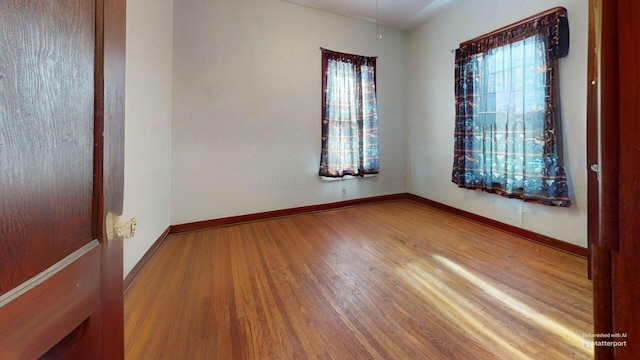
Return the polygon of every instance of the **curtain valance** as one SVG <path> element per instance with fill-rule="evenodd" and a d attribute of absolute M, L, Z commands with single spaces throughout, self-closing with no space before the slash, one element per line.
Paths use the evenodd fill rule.
<path fill-rule="evenodd" d="M 357 55 L 339 52 L 334 51 L 326 49 L 321 47 L 320 49 L 322 52 L 324 58 L 335 60 L 349 62 L 358 65 L 371 65 L 375 63 L 376 56 L 367 56 Z"/>
<path fill-rule="evenodd" d="M 503 46 L 511 44 L 541 33 L 546 34 L 549 41 L 550 49 L 550 56 L 557 58 L 563 57 L 568 54 L 569 44 L 569 30 L 567 16 L 567 10 L 562 7 L 557 7 L 537 14 L 512 24 L 506 26 L 471 40 L 461 43 L 457 50 L 463 57 L 476 55 Z"/>

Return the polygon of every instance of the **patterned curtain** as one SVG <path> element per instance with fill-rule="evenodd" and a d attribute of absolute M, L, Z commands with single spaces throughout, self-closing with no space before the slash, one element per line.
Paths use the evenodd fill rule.
<path fill-rule="evenodd" d="M 378 145 L 377 103 L 376 98 L 376 58 L 340 53 L 322 49 L 323 84 L 322 115 L 322 145 L 319 175 L 327 177 L 342 177 L 346 175 L 362 176 L 366 174 L 375 174 L 379 173 Z"/>
<path fill-rule="evenodd" d="M 455 92 L 456 100 L 455 142 L 452 181 L 460 187 L 483 190 L 511 198 L 518 198 L 547 205 L 569 207 L 571 203 L 568 193 L 568 186 L 560 152 L 558 71 L 559 25 L 564 13 L 554 12 L 500 32 L 475 42 L 464 43 L 456 52 Z"/>

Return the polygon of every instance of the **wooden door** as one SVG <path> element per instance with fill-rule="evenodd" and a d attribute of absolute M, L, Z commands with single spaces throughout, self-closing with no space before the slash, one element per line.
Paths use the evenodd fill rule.
<path fill-rule="evenodd" d="M 124 80 L 124 1 L 82 0 L 0 0 L 0 343 L 0 354 L 6 359 L 55 358 L 123 358 L 122 303 L 122 240 L 117 238 L 107 242 L 103 219 L 106 211 L 120 212 L 122 207 Z"/>
<path fill-rule="evenodd" d="M 636 0 L 598 0 L 601 29 L 598 50 L 599 70 L 601 162 L 600 191 L 600 223 L 599 236 L 592 249 L 593 263 L 595 333 L 610 334 L 610 338 L 603 343 L 595 348 L 596 359 L 635 359 L 640 353 L 640 282 L 637 277 L 640 272 L 640 187 L 640 147 L 638 143 L 640 124 L 638 109 L 640 102 L 640 68 L 637 60 L 640 56 L 640 48 L 637 44 L 640 34 L 637 20 L 640 15 L 640 3 Z"/>
<path fill-rule="evenodd" d="M 618 239 L 607 239 L 612 245 L 612 282 L 613 332 L 628 335 L 615 340 L 624 341 L 624 346 L 614 347 L 614 358 L 625 359 L 636 359 L 640 353 L 640 281 L 638 277 L 640 273 L 640 143 L 638 139 L 640 132 L 640 118 L 638 110 L 640 103 L 640 67 L 638 61 L 640 57 L 640 48 L 637 43 L 640 38 L 640 28 L 637 23 L 640 16 L 640 2 L 636 0 L 618 0 L 617 5 L 617 59 L 618 67 L 617 88 L 618 99 L 618 135 L 617 148 L 618 162 L 616 183 L 619 187 L 617 200 L 618 206 Z"/>

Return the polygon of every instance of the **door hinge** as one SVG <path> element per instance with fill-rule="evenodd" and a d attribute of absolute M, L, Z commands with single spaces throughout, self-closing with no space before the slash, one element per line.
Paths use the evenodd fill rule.
<path fill-rule="evenodd" d="M 116 236 L 128 238 L 135 236 L 137 221 L 135 217 L 122 224 L 120 222 L 120 216 L 117 215 L 111 212 L 109 212 L 106 217 L 105 221 L 105 225 L 107 237 L 108 240 L 112 240 Z"/>

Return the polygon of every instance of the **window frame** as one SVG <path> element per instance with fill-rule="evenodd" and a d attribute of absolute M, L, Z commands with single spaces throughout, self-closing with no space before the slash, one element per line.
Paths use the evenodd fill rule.
<path fill-rule="evenodd" d="M 452 182 L 463 188 L 478 189 L 507 197 L 537 202 L 544 205 L 571 206 L 566 175 L 562 166 L 562 151 L 559 117 L 558 58 L 568 54 L 568 23 L 565 8 L 554 8 L 475 39 L 462 43 L 456 51 L 456 122 Z M 499 51 L 511 54 L 513 47 L 522 46 L 522 84 L 521 115 L 512 111 L 515 107 L 500 108 L 497 100 L 493 102 L 493 111 L 480 107 L 488 102 L 489 96 L 498 99 L 498 79 L 494 77 L 492 85 L 490 76 L 499 72 L 495 63 L 492 75 L 485 72 Z M 525 70 L 534 78 L 533 87 L 543 78 L 543 86 L 532 91 L 539 96 L 544 96 L 544 104 L 529 112 L 524 97 L 527 93 Z M 533 61 L 527 60 L 524 51 L 528 40 L 533 42 Z M 528 166 L 531 158 L 545 165 L 540 167 Z M 509 100 L 514 99 L 513 89 L 504 90 Z M 540 122 L 540 129 L 530 122 L 530 118 Z M 518 66 L 510 64 L 508 68 L 501 69 L 502 73 Z M 493 113 L 493 123 L 484 120 Z M 519 135 L 521 139 L 514 140 L 512 133 Z M 493 85 L 493 94 L 485 91 Z M 513 147 L 509 141 L 517 141 Z M 526 67 L 535 64 L 535 69 Z M 519 129 L 517 119 L 521 120 Z"/>
<path fill-rule="evenodd" d="M 322 142 L 319 175 L 323 179 L 346 179 L 356 177 L 374 176 L 379 173 L 379 134 L 377 104 L 377 57 L 371 56 L 364 56 L 338 52 L 320 48 L 322 52 L 322 117 Z M 347 104 L 352 107 L 356 105 L 355 115 L 351 112 L 351 117 L 342 117 L 342 113 L 336 118 L 336 108 L 328 94 L 332 90 L 329 85 L 334 83 L 328 79 L 330 75 L 329 61 L 337 61 L 353 67 L 355 78 L 348 80 L 353 82 L 355 93 L 349 94 L 355 98 L 355 103 Z M 337 140 L 341 135 L 336 136 L 334 128 L 341 130 L 344 125 L 354 128 L 357 133 L 357 150 L 354 144 L 354 135 Z M 336 161 L 336 157 L 345 158 L 349 152 L 353 153 L 357 151 L 357 162 Z M 362 73 L 373 73 L 365 83 Z M 367 143 L 366 139 L 376 139 L 371 144 Z M 336 150 L 336 141 L 338 146 L 341 150 Z M 352 153 L 351 160 L 356 158 Z M 351 138 L 350 143 L 346 138 Z M 370 156 L 369 152 L 375 154 Z"/>

